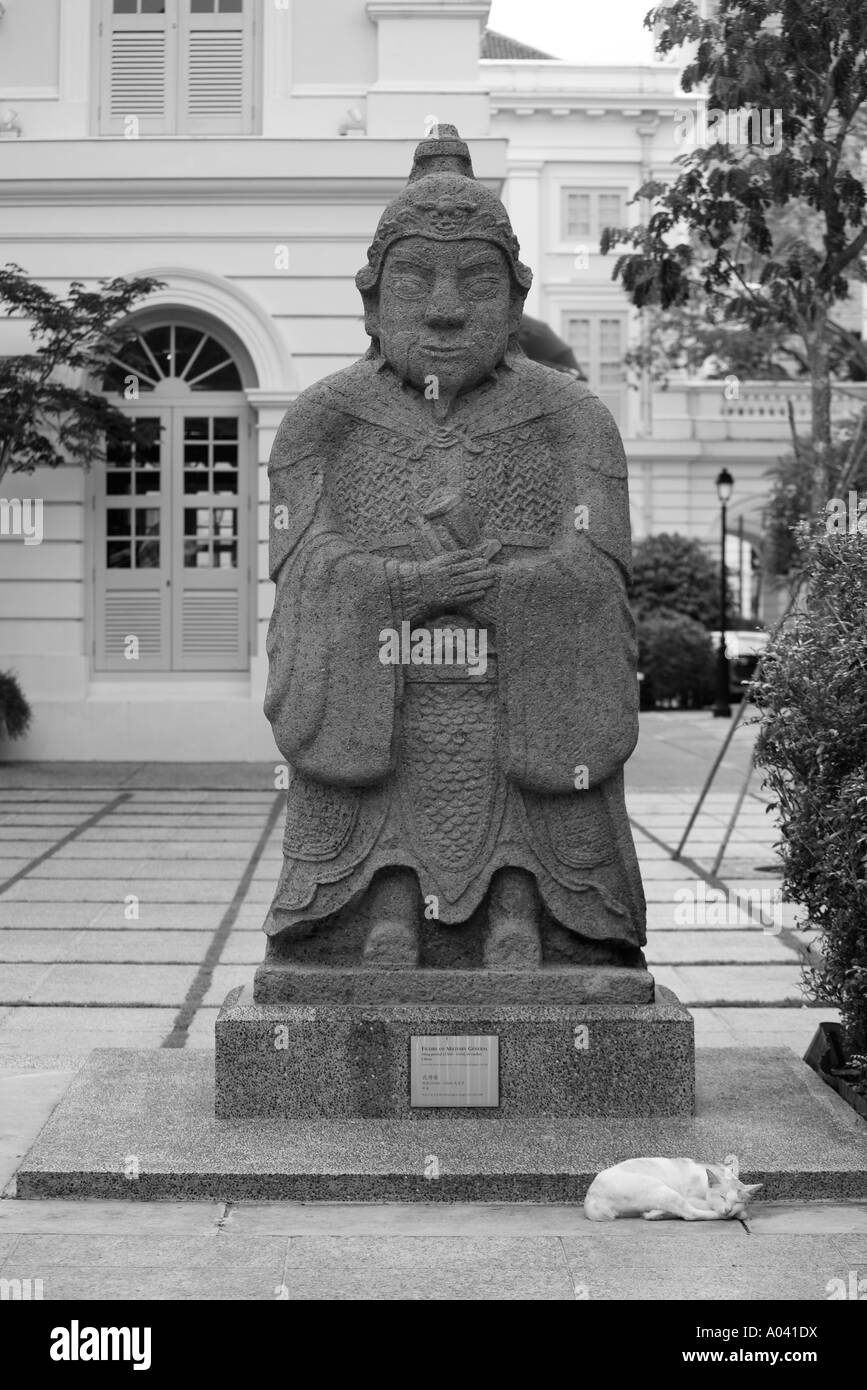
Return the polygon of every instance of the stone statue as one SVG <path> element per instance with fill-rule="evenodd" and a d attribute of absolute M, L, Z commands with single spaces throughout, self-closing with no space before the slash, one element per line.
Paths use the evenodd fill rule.
<path fill-rule="evenodd" d="M 615 965 L 643 970 L 644 898 L 624 803 L 622 769 L 636 742 L 638 694 L 634 629 L 627 598 L 631 551 L 625 456 L 613 417 L 583 382 L 530 361 L 517 345 L 523 302 L 531 281 L 502 202 L 474 178 L 469 152 L 452 126 L 419 144 L 407 186 L 384 211 L 358 282 L 371 346 L 363 359 L 303 392 L 285 415 L 271 454 L 271 572 L 277 595 L 267 643 L 270 666 L 265 710 L 290 768 L 283 869 L 267 922 L 268 966 L 474 969 L 533 972 L 544 966 Z"/>

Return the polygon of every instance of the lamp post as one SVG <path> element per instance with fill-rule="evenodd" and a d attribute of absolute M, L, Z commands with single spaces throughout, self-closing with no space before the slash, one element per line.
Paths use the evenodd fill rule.
<path fill-rule="evenodd" d="M 732 475 L 724 468 L 716 479 L 716 487 L 721 506 L 720 604 L 720 634 L 717 658 L 717 694 L 713 709 L 713 716 L 731 718 L 731 709 L 729 701 L 729 671 L 726 647 L 727 601 L 726 566 L 727 504 L 731 496 L 734 482 Z"/>

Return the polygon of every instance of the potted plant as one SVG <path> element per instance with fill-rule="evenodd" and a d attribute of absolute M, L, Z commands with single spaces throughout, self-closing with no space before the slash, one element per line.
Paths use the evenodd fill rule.
<path fill-rule="evenodd" d="M 32 712 L 29 704 L 14 673 L 0 671 L 0 744 L 7 739 L 18 739 L 26 734 L 32 722 Z"/>
<path fill-rule="evenodd" d="M 818 947 L 804 961 L 804 985 L 809 999 L 833 1005 L 840 1011 L 841 1025 L 822 1024 L 804 1058 L 861 1113 L 867 1115 L 867 620 L 867 534 L 830 531 L 822 521 L 817 528 L 802 525 L 806 603 L 769 643 L 751 692 L 759 708 L 760 727 L 755 759 L 765 770 L 782 828 L 781 852 L 786 896 L 806 908 L 806 925 L 819 931 Z"/>

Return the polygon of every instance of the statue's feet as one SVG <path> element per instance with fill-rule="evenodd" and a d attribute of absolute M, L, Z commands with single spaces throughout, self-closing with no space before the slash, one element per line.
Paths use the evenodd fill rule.
<path fill-rule="evenodd" d="M 484 964 L 486 968 L 496 970 L 534 970 L 540 968 L 542 961 L 539 897 L 532 876 L 524 870 L 505 869 L 498 872 L 492 881 L 489 899 L 488 927 L 484 945 Z"/>
<path fill-rule="evenodd" d="M 419 950 L 418 935 L 413 924 L 399 921 L 381 921 L 373 924 L 366 940 L 363 952 L 363 962 L 366 966 L 398 968 L 415 968 L 419 962 Z"/>
<path fill-rule="evenodd" d="M 418 966 L 420 949 L 418 926 L 418 889 L 415 877 L 410 871 L 394 871 L 376 880 L 369 891 L 369 917 L 371 924 L 363 950 L 363 965 L 384 968 L 413 968 Z"/>

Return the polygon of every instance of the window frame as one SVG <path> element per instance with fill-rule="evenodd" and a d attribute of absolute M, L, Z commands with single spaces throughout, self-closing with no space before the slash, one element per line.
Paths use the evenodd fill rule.
<path fill-rule="evenodd" d="M 560 305 L 560 336 L 571 346 L 592 390 L 611 411 L 622 431 L 625 427 L 627 414 L 627 375 L 621 364 L 621 379 L 617 382 L 603 382 L 602 377 L 603 364 L 602 349 L 603 322 L 615 321 L 620 325 L 621 361 L 629 349 L 629 314 L 627 309 L 598 307 L 588 309 L 573 303 Z M 575 348 L 569 335 L 569 320 L 589 320 L 590 328 L 590 352 L 586 359 Z"/>
<path fill-rule="evenodd" d="M 167 34 L 165 68 L 166 109 L 163 118 L 141 118 L 137 134 L 126 138 L 169 138 L 174 139 L 251 137 L 261 133 L 262 31 L 262 0 L 243 0 L 243 12 L 221 16 L 227 20 L 243 19 L 242 81 L 243 85 L 242 112 L 239 121 L 232 117 L 188 117 L 184 98 L 188 90 L 189 61 L 184 65 L 182 54 L 189 51 L 189 35 L 193 20 L 207 17 L 190 13 L 190 0 L 165 0 L 165 30 Z M 124 138 L 124 118 L 111 115 L 113 0 L 98 0 L 93 8 L 92 69 L 97 77 L 92 84 L 91 113 L 91 132 L 98 138 Z M 160 27 L 155 25 L 142 25 L 142 29 Z"/>
<path fill-rule="evenodd" d="M 585 245 L 591 254 L 598 253 L 599 241 L 604 226 L 613 225 L 607 218 L 603 220 L 600 213 L 601 198 L 617 196 L 620 200 L 620 215 L 616 224 L 624 227 L 627 223 L 627 205 L 629 198 L 629 189 L 627 184 L 585 184 L 563 180 L 558 186 L 559 248 L 574 250 L 576 244 Z M 568 210 L 570 193 L 589 197 L 589 231 L 586 235 L 568 233 Z"/>

